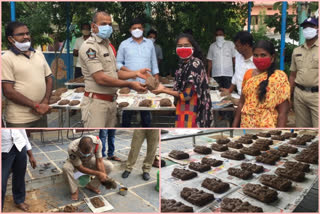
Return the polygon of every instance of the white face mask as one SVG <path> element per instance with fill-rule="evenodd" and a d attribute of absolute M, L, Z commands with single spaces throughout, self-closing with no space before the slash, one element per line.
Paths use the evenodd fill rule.
<path fill-rule="evenodd" d="M 134 29 L 136 30 L 132 30 L 131 33 L 134 38 L 138 38 L 142 37 L 143 33 L 143 31 L 139 29 Z"/>
<path fill-rule="evenodd" d="M 224 40 L 224 36 L 216 36 L 216 41 L 219 42 L 223 42 Z"/>
<path fill-rule="evenodd" d="M 31 42 L 30 41 L 23 43 L 17 42 L 17 41 L 13 39 L 15 42 L 14 44 L 16 48 L 20 50 L 21 51 L 28 51 L 31 46 Z"/>
<path fill-rule="evenodd" d="M 150 38 L 150 39 L 154 44 L 156 40 L 154 38 Z"/>
<path fill-rule="evenodd" d="M 223 44 L 224 40 L 224 36 L 216 36 L 216 41 L 218 46 L 221 48 Z"/>
<path fill-rule="evenodd" d="M 317 34 L 317 32 L 318 30 L 314 28 L 308 27 L 306 28 L 304 28 L 303 31 L 303 35 L 305 38 L 306 39 L 310 39 L 314 38 Z"/>

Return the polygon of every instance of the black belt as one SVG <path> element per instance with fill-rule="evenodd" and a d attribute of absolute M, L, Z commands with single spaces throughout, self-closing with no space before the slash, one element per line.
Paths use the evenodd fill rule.
<path fill-rule="evenodd" d="M 305 87 L 299 84 L 295 83 L 296 86 L 300 89 L 304 91 L 310 92 L 315 93 L 313 92 L 318 92 L 319 91 L 318 86 L 314 87 Z"/>

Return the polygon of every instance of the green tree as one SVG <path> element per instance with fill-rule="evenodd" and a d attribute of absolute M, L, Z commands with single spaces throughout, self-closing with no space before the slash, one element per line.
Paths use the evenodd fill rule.
<path fill-rule="evenodd" d="M 91 22 L 93 13 L 98 10 L 103 11 L 107 11 L 113 16 L 114 20 L 119 26 L 119 31 L 114 32 L 111 39 L 113 44 L 118 47 L 121 42 L 131 36 L 129 30 L 131 20 L 136 17 L 140 17 L 158 31 L 158 43 L 162 46 L 164 54 L 163 75 L 170 72 L 173 73 L 176 68 L 177 62 L 177 58 L 175 52 L 175 39 L 183 30 L 188 28 L 192 29 L 194 33 L 194 37 L 202 49 L 205 55 L 214 38 L 215 29 L 218 27 L 224 27 L 227 39 L 231 39 L 237 31 L 243 29 L 247 15 L 247 4 L 235 2 L 151 2 L 151 7 L 152 15 L 148 20 L 145 14 L 146 6 L 146 2 L 70 2 L 69 15 L 70 13 L 70 22 L 79 29 L 80 24 L 86 22 Z M 17 19 L 26 23 L 30 29 L 32 36 L 32 41 L 34 45 L 53 44 L 57 41 L 66 41 L 66 36 L 67 2 L 16 2 L 16 15 Z M 2 13 L 2 26 L 5 26 L 10 20 L 10 13 Z M 3 11 L 10 11 L 10 7 L 9 2 L 2 2 Z M 74 31 L 76 36 L 80 36 L 78 31 Z M 3 43 L 3 49 L 7 45 Z"/>
<path fill-rule="evenodd" d="M 281 33 L 281 20 L 282 2 L 276 2 L 273 6 L 274 11 L 275 10 L 276 10 L 280 11 L 272 16 L 270 16 L 266 17 L 265 21 L 266 25 L 270 28 L 274 28 L 274 33 Z M 298 18 L 297 14 L 288 14 L 288 12 L 287 11 L 286 27 L 286 32 L 289 36 L 289 38 L 294 40 L 297 41 L 299 40 L 299 27 Z M 290 43 L 286 43 L 285 46 L 285 53 L 284 51 L 285 57 L 285 71 L 288 75 L 290 74 L 290 70 L 289 70 L 291 62 L 291 58 L 294 48 L 298 46 L 295 45 Z M 318 2 L 308 2 L 309 8 L 309 13 L 312 12 L 316 11 L 318 8 Z M 273 42 L 278 52 L 279 54 L 280 52 L 280 40 L 276 40 L 272 39 Z M 292 6 L 295 10 L 296 8 L 296 3 L 295 2 Z M 287 10 L 290 8 L 288 6 Z"/>

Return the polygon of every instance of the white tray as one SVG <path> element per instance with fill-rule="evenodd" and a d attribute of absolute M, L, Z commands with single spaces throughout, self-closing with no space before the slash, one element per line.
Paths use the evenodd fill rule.
<path fill-rule="evenodd" d="M 89 198 L 84 198 L 84 200 L 88 206 L 92 211 L 94 213 L 101 213 L 106 211 L 113 210 L 114 208 L 105 198 L 100 195 L 97 196 L 96 196 Z M 96 197 L 98 197 L 104 202 L 105 206 L 99 208 L 95 208 L 92 204 L 90 200 Z"/>

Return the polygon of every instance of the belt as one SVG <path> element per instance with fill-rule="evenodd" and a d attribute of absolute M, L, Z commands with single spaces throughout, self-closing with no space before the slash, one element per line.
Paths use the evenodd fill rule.
<path fill-rule="evenodd" d="M 84 96 L 96 99 L 98 99 L 112 102 L 116 100 L 117 99 L 117 95 L 103 94 L 96 93 L 90 92 L 86 92 L 85 91 Z"/>
<path fill-rule="evenodd" d="M 318 92 L 318 86 L 312 87 L 305 87 L 299 84 L 295 83 L 296 86 L 300 89 L 304 91 L 311 92 L 311 93 Z"/>

